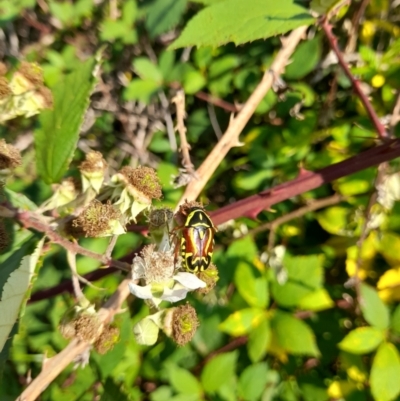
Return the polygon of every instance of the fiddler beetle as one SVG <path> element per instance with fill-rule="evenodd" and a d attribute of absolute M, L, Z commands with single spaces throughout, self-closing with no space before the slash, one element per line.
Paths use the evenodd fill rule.
<path fill-rule="evenodd" d="M 189 209 L 187 215 L 184 225 L 181 227 L 182 231 L 182 235 L 180 241 L 180 254 L 182 258 L 182 267 L 189 272 L 205 271 L 210 266 L 214 245 L 214 234 L 217 230 L 214 225 L 211 219 L 203 208 L 197 206 Z"/>

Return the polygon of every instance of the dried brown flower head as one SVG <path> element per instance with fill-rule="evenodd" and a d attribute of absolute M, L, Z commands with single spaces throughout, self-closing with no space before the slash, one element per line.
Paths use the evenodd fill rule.
<path fill-rule="evenodd" d="M 11 169 L 16 167 L 21 164 L 21 158 L 20 153 L 16 148 L 11 145 L 6 143 L 5 139 L 1 139 L 0 142 L 0 170 L 5 169 Z"/>
<path fill-rule="evenodd" d="M 97 200 L 93 200 L 90 204 L 72 223 L 72 228 L 79 228 L 72 234 L 83 232 L 86 237 L 98 237 L 110 234 L 114 227 L 114 222 L 119 220 L 121 214 L 110 203 L 104 204 Z"/>

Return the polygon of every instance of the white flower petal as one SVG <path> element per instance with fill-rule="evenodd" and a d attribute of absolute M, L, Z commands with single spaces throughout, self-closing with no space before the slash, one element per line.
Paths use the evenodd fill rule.
<path fill-rule="evenodd" d="M 174 279 L 185 287 L 191 290 L 193 290 L 206 287 L 206 283 L 201 280 L 195 275 L 191 273 L 185 272 L 178 272 L 174 277 Z"/>
<path fill-rule="evenodd" d="M 134 327 L 133 331 L 135 336 L 135 338 L 138 344 L 149 345 L 153 345 L 156 343 L 158 336 L 159 328 L 149 316 L 143 319 L 137 323 Z"/>
<path fill-rule="evenodd" d="M 129 288 L 132 294 L 139 298 L 144 299 L 149 299 L 153 298 L 153 296 L 151 290 L 151 286 L 140 286 L 134 283 L 129 283 Z"/>
<path fill-rule="evenodd" d="M 162 300 L 168 301 L 174 303 L 172 302 L 177 302 L 185 298 L 187 294 L 190 290 L 186 288 L 179 285 L 171 289 L 166 288 L 164 291 L 163 295 L 161 297 Z"/>

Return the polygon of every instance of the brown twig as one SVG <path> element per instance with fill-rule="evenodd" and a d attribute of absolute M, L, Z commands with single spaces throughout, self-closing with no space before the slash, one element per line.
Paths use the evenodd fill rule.
<path fill-rule="evenodd" d="M 187 171 L 190 175 L 194 176 L 195 172 L 193 163 L 191 161 L 189 152 L 190 146 L 188 142 L 187 143 L 186 132 L 187 130 L 184 121 L 186 115 L 185 106 L 185 96 L 184 92 L 181 88 L 172 99 L 172 103 L 175 103 L 176 107 L 177 117 L 177 122 L 176 129 L 179 133 L 180 139 L 180 149 L 182 153 L 183 162 L 183 166 Z"/>
<path fill-rule="evenodd" d="M 239 112 L 241 108 L 238 107 L 233 104 L 230 103 L 201 91 L 198 91 L 194 96 L 208 103 L 223 109 L 229 112 Z"/>
<path fill-rule="evenodd" d="M 350 81 L 352 85 L 354 91 L 364 106 L 370 119 L 376 130 L 379 136 L 383 140 L 387 140 L 389 137 L 387 132 L 384 126 L 380 121 L 371 103 L 368 98 L 362 90 L 359 82 L 352 74 L 348 66 L 345 61 L 341 51 L 338 46 L 338 42 L 336 37 L 332 31 L 333 27 L 326 18 L 321 20 L 321 26 L 325 33 L 328 40 L 330 46 L 337 57 L 339 64 Z"/>
<path fill-rule="evenodd" d="M 68 251 L 86 256 L 99 261 L 106 266 L 113 266 L 124 271 L 130 271 L 131 269 L 129 264 L 111 259 L 106 256 L 88 250 L 80 246 L 76 243 L 70 242 L 55 231 L 47 224 L 41 221 L 40 220 L 40 216 L 35 215 L 35 213 L 26 211 L 13 211 L 14 218 L 23 224 L 27 228 L 32 228 L 45 234 L 52 242 L 60 245 Z"/>
<path fill-rule="evenodd" d="M 287 222 L 300 217 L 309 212 L 318 210 L 319 209 L 339 203 L 345 199 L 345 197 L 338 194 L 331 195 L 333 196 L 315 200 L 311 203 L 291 212 L 279 217 L 272 221 L 261 225 L 249 231 L 242 236 L 254 236 L 264 231 L 268 230 L 272 230 L 281 225 L 287 223 Z"/>
<path fill-rule="evenodd" d="M 74 359 L 84 352 L 90 349 L 91 345 L 83 341 L 74 338 L 60 353 L 47 360 L 40 374 L 35 378 L 33 380 L 17 399 L 17 401 L 34 401 L 47 387 Z M 131 279 L 129 277 L 122 281 L 117 290 L 98 312 L 98 318 L 101 323 L 106 324 L 110 322 L 114 315 L 121 310 L 122 304 L 129 294 L 129 289 L 128 284 Z"/>
<path fill-rule="evenodd" d="M 227 129 L 222 137 L 196 172 L 198 179 L 190 182 L 185 191 L 181 199 L 181 203 L 186 199 L 192 200 L 196 199 L 214 172 L 231 148 L 240 145 L 239 140 L 239 136 L 256 109 L 258 105 L 271 87 L 275 77 L 282 72 L 299 42 L 304 37 L 307 27 L 300 27 L 295 30 L 287 37 L 282 40 L 282 47 L 276 56 L 269 70 L 266 71 L 261 81 L 238 113 L 236 117 L 232 118 Z"/>

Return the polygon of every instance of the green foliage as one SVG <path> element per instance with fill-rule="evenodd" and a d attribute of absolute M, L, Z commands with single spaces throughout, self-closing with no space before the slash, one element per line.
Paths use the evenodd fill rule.
<path fill-rule="evenodd" d="M 223 388 L 223 386 L 229 382 L 234 375 L 236 368 L 236 363 L 238 355 L 237 352 L 231 352 L 220 355 L 218 355 L 210 360 L 204 368 L 202 372 L 201 378 L 201 382 L 206 393 L 212 394 Z"/>
<path fill-rule="evenodd" d="M 53 88 L 54 102 L 54 108 L 50 111 L 46 111 L 41 114 L 39 119 L 40 127 L 35 132 L 35 138 L 37 159 L 37 170 L 46 183 L 58 182 L 64 175 L 72 159 L 78 139 L 80 129 L 82 125 L 84 115 L 89 104 L 89 99 L 95 83 L 94 73 L 98 63 L 97 56 L 89 59 L 73 72 L 68 75 Z"/>
<path fill-rule="evenodd" d="M 319 356 L 319 351 L 316 344 L 314 335 L 310 327 L 300 320 L 287 313 L 281 312 L 276 312 L 271 321 L 271 326 L 274 339 L 279 346 L 284 350 L 294 355 L 302 355 Z"/>
<path fill-rule="evenodd" d="M 197 169 L 205 160 L 250 97 L 267 70 L 274 78 L 273 88 L 266 93 L 240 134 L 198 197 L 212 217 L 222 222 L 215 235 L 214 261 L 220 278 L 208 295 L 193 293 L 179 303 L 162 302 L 157 310 L 132 295 L 113 318 L 112 326 L 121 333 L 112 349 L 102 355 L 92 348 L 88 365 L 75 369 L 71 364 L 48 385 L 39 398 L 44 401 L 101 400 L 195 401 L 205 399 L 224 401 L 302 401 L 355 400 L 396 401 L 400 395 L 400 305 L 400 187 L 398 159 L 349 174 L 348 170 L 366 163 L 362 153 L 379 145 L 375 126 L 334 56 L 321 20 L 313 12 L 326 17 L 345 60 L 376 113 L 395 138 L 399 137 L 400 125 L 391 127 L 389 120 L 398 101 L 400 69 L 399 11 L 383 2 L 341 4 L 334 0 L 293 1 L 251 0 L 128 0 L 123 2 L 0 0 L 0 25 L 7 51 L 2 58 L 0 84 L 11 78 L 23 58 L 42 67 L 44 83 L 54 95 L 54 109 L 41 112 L 38 119 L 16 118 L 0 125 L 0 136 L 23 152 L 21 165 L 0 171 L 0 237 L 8 245 L 0 251 L 0 400 L 14 400 L 22 393 L 24 378 L 37 377 L 43 367 L 44 357 L 54 357 L 69 343 L 60 333 L 60 325 L 80 304 L 72 292 L 70 258 L 58 236 L 87 251 L 76 257 L 76 272 L 94 284 L 80 284 L 84 295 L 95 310 L 113 297 L 126 273 L 104 268 L 108 261 L 91 258 L 89 252 L 108 256 L 110 238 L 72 238 L 64 231 L 94 196 L 106 205 L 109 193 L 82 194 L 78 186 L 65 205 L 49 206 L 49 198 L 64 192 L 65 179 L 76 183 L 83 178 L 79 168 L 90 149 L 101 152 L 109 167 L 99 175 L 105 182 L 124 166 L 154 166 L 163 188 L 163 198 L 153 204 L 175 208 L 184 191 L 172 182 L 187 162 L 181 160 L 179 135 L 173 132 L 177 124 L 177 106 L 171 101 L 182 88 L 185 94 L 185 127 L 191 161 Z M 110 258 L 131 264 L 139 248 L 154 241 L 146 234 L 149 217 L 147 211 L 125 226 L 129 232 L 118 237 Z M 159 327 L 171 323 L 165 309 L 187 304 L 195 309 L 198 323 L 182 319 L 180 329 L 198 325 L 196 334 L 186 346 L 176 346 L 169 331 Z M 287 43 L 290 30 L 311 25 L 281 73 L 269 70 L 277 54 Z M 343 177 L 332 182 L 328 173 L 313 176 L 320 186 L 306 191 L 301 177 L 355 156 L 341 170 Z M 35 250 L 42 232 L 45 225 L 47 236 L 40 258 Z M 254 210 L 245 214 L 240 207 L 254 195 Z M 169 243 L 181 237 L 181 229 L 173 230 Z M 114 180 L 108 189 L 118 198 L 118 189 Z M 389 145 L 383 153 L 396 151 L 397 145 Z M 267 203 L 275 197 L 282 199 L 278 204 Z M 224 222 L 220 219 L 219 209 L 224 208 Z M 26 218 L 34 213 L 34 223 Z"/>
<path fill-rule="evenodd" d="M 376 349 L 379 345 L 384 339 L 384 334 L 382 330 L 372 327 L 360 327 L 351 331 L 338 345 L 342 350 L 352 353 L 357 354 L 363 354 L 368 353 Z"/>
<path fill-rule="evenodd" d="M 383 343 L 378 349 L 373 361 L 370 380 L 371 384 L 371 391 L 375 399 L 386 401 L 394 400 L 400 393 L 400 384 L 398 380 L 400 373 L 400 357 L 397 349 L 392 343 Z"/>
<path fill-rule="evenodd" d="M 231 41 L 237 45 L 258 39 L 265 38 L 284 33 L 299 26 L 311 24 L 314 20 L 307 13 L 305 9 L 297 5 L 290 0 L 286 0 L 279 3 L 279 6 L 271 0 L 267 2 L 258 0 L 251 0 L 247 3 L 240 0 L 230 0 L 225 2 L 219 2 L 208 7 L 201 11 L 190 21 L 180 37 L 172 44 L 171 48 L 176 48 L 194 45 L 199 46 L 220 46 Z M 206 25 L 207 29 L 203 29 Z"/>

